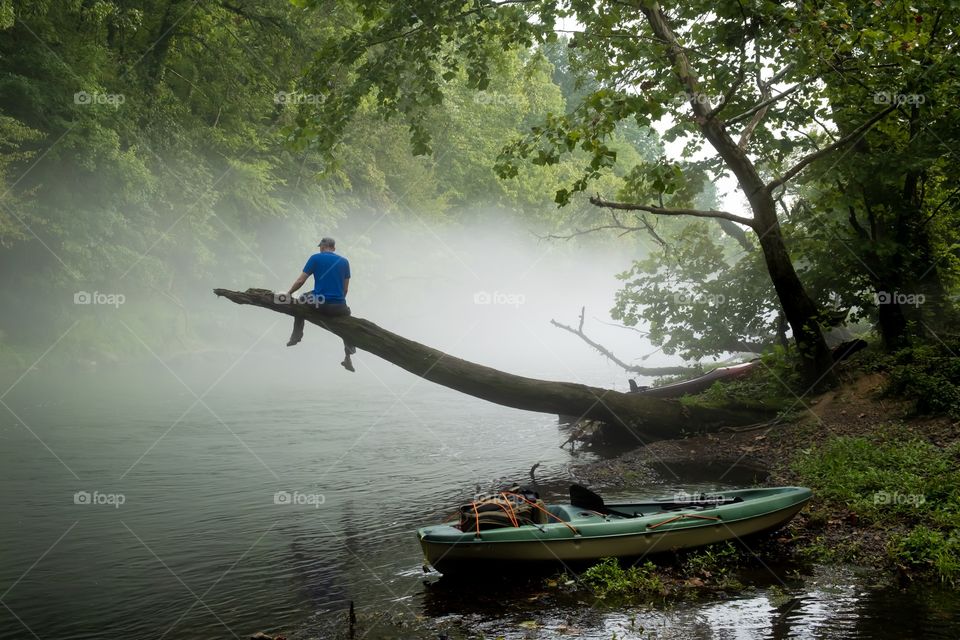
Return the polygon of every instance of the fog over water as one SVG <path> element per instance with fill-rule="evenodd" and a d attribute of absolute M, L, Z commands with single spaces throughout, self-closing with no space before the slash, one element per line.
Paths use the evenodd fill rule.
<path fill-rule="evenodd" d="M 6 362 L 7 411 L 0 422 L 4 556 L 0 568 L 4 583 L 13 585 L 5 600 L 40 637 L 166 637 L 223 637 L 224 627 L 241 635 L 268 623 L 289 628 L 341 609 L 350 598 L 374 608 L 418 586 L 419 551 L 412 533 L 416 526 L 442 517 L 479 487 L 524 479 L 531 464 L 541 461 L 540 480 L 563 493 L 570 460 L 554 416 L 507 409 L 431 384 L 361 351 L 356 357 L 356 374 L 342 370 L 340 339 L 308 324 L 305 340 L 295 348 L 284 347 L 292 323 L 288 317 L 214 298 L 213 287 L 287 289 L 314 248 L 316 238 L 304 238 L 293 249 L 264 253 L 259 275 L 237 268 L 212 281 L 191 281 L 173 295 L 188 311 L 179 319 L 193 333 L 176 342 L 150 332 L 142 315 L 167 301 L 125 281 L 97 287 L 100 293 L 125 295 L 123 305 L 76 304 L 68 324 L 50 330 L 49 349 L 30 369 Z M 549 325 L 551 317 L 572 324 L 586 305 L 590 332 L 628 358 L 652 351 L 634 332 L 604 325 L 617 283 L 614 274 L 628 267 L 637 243 L 614 245 L 540 240 L 530 232 L 494 222 L 446 229 L 418 222 L 402 225 L 374 218 L 329 231 L 353 267 L 349 301 L 356 315 L 453 355 L 524 375 L 626 388 L 626 375 L 572 336 Z M 218 265 L 249 264 L 251 258 L 224 251 Z M 278 491 L 303 499 L 301 504 L 276 504 Z M 112 340 L 128 344 L 118 357 L 109 351 Z"/>
<path fill-rule="evenodd" d="M 626 360 L 651 365 L 680 362 L 657 352 L 639 333 L 607 324 L 620 281 L 614 277 L 644 253 L 648 241 L 640 235 L 617 240 L 587 236 L 570 240 L 545 239 L 546 232 L 521 227 L 504 214 L 488 215 L 487 220 L 463 225 L 443 225 L 415 218 L 397 224 L 391 217 L 372 214 L 324 232 L 337 238 L 337 252 L 351 260 L 352 277 L 348 301 L 354 313 L 394 332 L 456 356 L 523 375 L 544 376 L 625 388 L 627 376 L 574 336 L 550 325 L 551 318 L 575 326 L 582 306 L 587 308 L 586 331 Z M 266 331 L 271 332 L 252 348 L 260 357 L 277 358 L 291 370 L 329 374 L 339 379 L 338 338 L 308 326 L 306 341 L 294 349 L 278 349 L 289 329 L 289 319 L 260 310 L 211 299 L 206 293 L 214 286 L 241 290 L 253 286 L 285 291 L 315 248 L 317 238 L 308 237 L 264 244 L 275 248 L 257 257 L 256 273 L 228 272 L 207 287 L 191 290 L 189 306 L 216 316 L 216 329 L 210 337 L 217 347 L 244 351 Z M 381 376 L 405 375 L 374 357 L 361 354 L 357 359 Z M 370 376 L 359 371 L 350 384 L 366 384 Z M 638 359 L 653 353 L 645 362 Z"/>
<path fill-rule="evenodd" d="M 603 611 L 575 603 L 539 611 L 524 590 L 491 608 L 455 589 L 425 586 L 415 528 L 445 519 L 476 491 L 526 479 L 531 464 L 540 463 L 536 479 L 546 500 L 560 500 L 575 477 L 571 465 L 595 457 L 559 448 L 567 436 L 554 416 L 505 408 L 429 383 L 362 351 L 355 358 L 356 374 L 341 369 L 341 340 L 309 324 L 302 344 L 287 349 L 291 318 L 213 298 L 213 287 L 287 289 L 318 241 L 305 236 L 271 238 L 262 254 L 239 254 L 235 248 L 217 255 L 217 276 L 182 279 L 169 298 L 127 281 L 96 285 L 99 292 L 126 296 L 122 305 L 74 304 L 60 317 L 53 311 L 32 329 L 48 338 L 29 362 L 4 361 L 4 412 L 0 418 L 0 510 L 0 581 L 5 610 L 18 616 L 0 627 L 0 639 L 22 638 L 24 625 L 41 639 L 241 638 L 261 629 L 287 632 L 291 638 L 331 637 L 352 600 L 363 620 L 382 613 L 427 621 L 419 637 L 435 637 L 429 626 L 451 624 L 493 635 L 530 637 L 524 625 L 536 618 L 546 638 L 574 623 L 582 638 L 638 637 L 637 624 L 675 638 L 780 637 L 852 638 L 865 628 L 910 626 L 885 605 L 894 595 L 870 590 L 868 579 L 851 574 L 785 582 L 767 571 L 745 597 L 696 603 L 673 610 Z M 630 362 L 655 351 L 637 332 L 606 325 L 620 273 L 642 252 L 641 239 L 546 241 L 504 219 L 451 227 L 372 216 L 329 230 L 353 268 L 349 300 L 355 315 L 458 357 L 523 375 L 625 389 L 627 375 L 573 336 L 548 324 L 551 319 L 575 325 L 585 305 L 588 333 Z M 725 487 L 724 482 L 693 484 L 672 476 L 649 488 L 654 493 Z M 657 352 L 645 364 L 675 363 Z M 389 624 L 368 637 L 397 633 Z M 955 610 L 955 599 L 947 599 L 943 611 Z"/>

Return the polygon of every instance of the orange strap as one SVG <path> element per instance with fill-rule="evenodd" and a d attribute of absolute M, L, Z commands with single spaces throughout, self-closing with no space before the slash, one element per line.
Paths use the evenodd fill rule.
<path fill-rule="evenodd" d="M 675 516 L 654 524 L 648 525 L 647 529 L 655 529 L 660 526 L 666 524 L 679 520 L 687 518 L 693 518 L 698 519 L 719 521 L 722 518 L 711 516 L 706 516 L 695 514 L 680 514 Z"/>
<path fill-rule="evenodd" d="M 567 522 L 549 511 L 536 502 L 528 500 L 524 495 L 514 493 L 504 492 L 501 495 L 512 495 L 517 497 L 548 515 L 564 525 L 568 528 L 576 535 L 580 535 L 578 530 Z"/>
<path fill-rule="evenodd" d="M 512 504 L 509 500 L 504 500 L 503 502 L 495 501 L 494 504 L 506 514 L 513 527 L 519 527 L 520 525 Z"/>

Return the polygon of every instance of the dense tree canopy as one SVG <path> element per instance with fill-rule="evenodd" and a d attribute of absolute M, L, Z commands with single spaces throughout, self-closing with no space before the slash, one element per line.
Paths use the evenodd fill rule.
<path fill-rule="evenodd" d="M 231 254 L 231 273 L 246 273 L 257 281 L 280 279 L 258 257 L 264 249 L 305 237 L 318 237 L 345 218 L 384 213 L 401 220 L 415 217 L 440 224 L 464 221 L 491 207 L 546 228 L 565 227 L 552 207 L 552 194 L 577 171 L 573 161 L 526 173 L 522 180 L 500 181 L 492 170 L 498 153 L 514 133 L 532 125 L 549 112 L 565 112 L 574 73 L 550 62 L 566 50 L 548 54 L 521 48 L 492 52 L 486 92 L 473 91 L 464 75 L 445 84 L 445 103 L 431 105 L 423 120 L 433 141 L 434 156 L 413 159 L 409 128 L 418 122 L 401 117 L 383 121 L 372 96 L 361 96 L 337 144 L 326 147 L 296 135 L 326 92 L 314 91 L 301 78 L 319 45 L 344 41 L 362 24 L 363 13 L 333 2 L 320 11 L 304 10 L 284 0 L 199 3 L 171 0 L 160 2 L 101 1 L 95 2 L 5 2 L 0 33 L 0 264 L 5 276 L 0 292 L 5 310 L 0 335 L 5 344 L 49 343 L 48 323 L 70 318 L 73 291 L 141 290 L 155 297 L 123 311 L 137 316 L 162 343 L 189 338 L 183 297 L 191 291 L 208 292 L 208 281 L 224 273 L 222 255 Z M 636 134 L 615 143 L 627 157 L 656 156 L 657 137 Z M 36 305 L 27 292 L 48 292 Z"/>
<path fill-rule="evenodd" d="M 958 11 L 941 3 L 686 3 L 429 1 L 367 2 L 294 1 L 32 2 L 0 1 L 0 264 L 7 274 L 0 292 L 6 303 L 42 284 L 68 292 L 129 278 L 174 306 L 138 308 L 171 341 L 189 332 L 176 318 L 180 295 L 200 277 L 217 274 L 217 254 L 230 247 L 250 274 L 264 272 L 256 250 L 283 235 L 308 234 L 370 209 L 456 225 L 491 207 L 577 243 L 590 231 L 639 234 L 655 251 L 637 254 L 612 313 L 629 324 L 648 324 L 653 342 L 690 359 L 769 347 L 793 337 L 813 381 L 831 376 L 823 332 L 842 323 L 870 322 L 891 348 L 925 333 L 942 331 L 954 319 L 958 271 Z M 38 325 L 22 300 L 0 328 L 6 342 L 29 342 Z M 716 186 L 733 179 L 745 204 L 725 212 Z M 682 154 L 667 155 L 664 144 L 681 144 Z"/>
<path fill-rule="evenodd" d="M 328 42 L 318 53 L 306 81 L 329 92 L 296 133 L 330 150 L 364 96 L 373 96 L 381 115 L 404 114 L 410 121 L 414 150 L 425 153 L 432 147 L 424 113 L 443 100 L 445 84 L 465 73 L 467 85 L 483 92 L 489 83 L 491 53 L 505 46 L 555 48 L 558 31 L 573 31 L 571 64 L 583 71 L 591 89 L 564 113 L 552 112 L 504 148 L 496 167 L 502 178 L 516 178 L 527 164 L 551 166 L 570 154 L 586 154 L 578 175 L 554 195 L 562 206 L 576 193 L 604 187 L 592 183 L 610 167 L 622 167 L 617 190 L 590 198 L 593 204 L 614 211 L 610 227 L 651 230 L 647 215 L 713 218 L 737 241 L 744 255 L 739 260 L 724 254 L 711 236 L 685 230 L 679 239 L 690 251 L 707 253 L 687 258 L 685 288 L 670 270 L 674 252 L 658 264 L 637 265 L 617 311 L 631 322 L 649 312 L 658 328 L 654 335 L 691 355 L 729 349 L 733 344 L 768 339 L 788 324 L 812 382 L 830 379 L 832 366 L 822 329 L 874 309 L 885 340 L 893 346 L 908 336 L 905 303 L 924 288 L 942 313 L 955 269 L 949 232 L 934 239 L 936 225 L 955 217 L 955 198 L 949 187 L 948 155 L 955 145 L 957 10 L 936 4 L 843 3 L 826 6 L 786 3 L 685 3 L 667 7 L 654 2 L 476 2 L 390 2 L 371 9 L 355 5 L 362 25 L 345 43 Z M 624 122 L 649 127 L 667 116 L 665 140 L 686 140 L 683 159 L 649 158 L 636 162 L 620 157 L 610 142 Z M 732 175 L 748 203 L 748 211 L 732 212 L 694 207 L 698 183 Z M 693 286 L 716 299 L 725 283 L 732 294 L 722 313 L 678 311 Z M 764 286 L 741 286 L 755 274 L 753 253 L 760 252 L 777 300 L 773 304 Z M 841 250 L 851 253 L 859 265 L 838 274 L 833 261 Z M 677 303 L 656 302 L 666 281 Z M 730 331 L 713 331 L 719 319 L 736 319 Z M 828 221 L 841 208 L 846 228 Z M 884 168 L 875 171 L 860 155 L 867 154 Z M 890 150 L 899 153 L 895 163 L 882 158 Z"/>

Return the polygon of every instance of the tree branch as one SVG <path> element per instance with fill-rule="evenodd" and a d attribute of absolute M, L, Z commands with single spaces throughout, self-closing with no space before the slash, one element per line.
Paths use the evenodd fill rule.
<path fill-rule="evenodd" d="M 675 401 L 621 392 L 574 383 L 540 380 L 512 374 L 461 359 L 393 333 L 367 320 L 352 316 L 330 317 L 310 305 L 281 301 L 274 292 L 262 289 L 249 289 L 243 292 L 215 288 L 214 293 L 238 304 L 258 306 L 294 317 L 300 317 L 348 341 L 358 348 L 378 356 L 422 378 L 475 397 L 499 404 L 520 409 L 596 419 L 621 429 L 639 439 L 656 439 L 676 437 L 684 431 L 716 429 L 721 426 L 748 424 L 764 418 L 763 413 L 741 407 L 717 408 L 687 406 Z"/>
<path fill-rule="evenodd" d="M 633 232 L 642 231 L 647 231 L 656 242 L 662 247 L 666 247 L 667 243 L 656 231 L 652 225 L 642 216 L 636 216 L 643 226 L 633 226 L 623 223 L 619 218 L 614 211 L 610 212 L 613 222 L 609 224 L 599 225 L 585 229 L 578 229 L 575 231 L 564 235 L 556 234 L 548 234 L 541 239 L 562 240 L 569 240 L 579 236 L 605 230 L 610 230 L 619 231 L 618 238 Z"/>
<path fill-rule="evenodd" d="M 742 151 L 746 151 L 749 141 L 758 125 L 766 115 L 768 111 L 769 105 L 766 105 L 754 113 L 754 114 L 744 129 L 738 142 L 738 146 Z M 763 99 L 769 99 L 770 95 L 770 85 L 762 80 L 759 69 L 756 74 L 756 79 L 757 85 Z"/>
<path fill-rule="evenodd" d="M 754 220 L 723 211 L 680 208 L 667 208 L 636 204 L 611 201 L 606 200 L 597 195 L 590 197 L 589 201 L 595 206 L 612 209 L 644 211 L 652 214 L 670 216 L 687 216 L 728 220 L 754 229 Z"/>
<path fill-rule="evenodd" d="M 784 184 L 809 165 L 822 157 L 862 136 L 875 124 L 899 106 L 895 101 L 891 105 L 875 114 L 849 134 L 829 145 L 804 157 L 779 178 L 768 183 L 765 188 L 770 192 Z"/>
<path fill-rule="evenodd" d="M 699 366 L 691 367 L 682 366 L 668 367 L 645 367 L 627 364 L 602 345 L 589 338 L 583 331 L 585 312 L 585 307 L 582 307 L 577 329 L 552 319 L 551 324 L 559 328 L 574 334 L 616 365 L 628 372 L 642 375 L 651 376 L 677 375 L 702 370 Z"/>
<path fill-rule="evenodd" d="M 799 83 L 774 96 L 768 98 L 756 104 L 753 107 L 724 122 L 728 127 L 750 117 L 756 112 L 765 108 L 781 99 L 791 94 L 800 88 L 801 84 Z"/>

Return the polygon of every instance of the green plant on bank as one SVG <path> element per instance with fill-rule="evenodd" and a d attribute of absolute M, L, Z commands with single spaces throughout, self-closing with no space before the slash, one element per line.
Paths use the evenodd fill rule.
<path fill-rule="evenodd" d="M 725 574 L 731 569 L 740 565 L 741 552 L 732 542 L 727 541 L 691 551 L 683 560 L 683 570 L 686 575 L 698 574 L 708 578 Z"/>
<path fill-rule="evenodd" d="M 888 548 L 889 555 L 896 564 L 910 568 L 925 570 L 938 577 L 940 581 L 955 585 L 960 577 L 960 529 L 955 527 L 948 531 L 932 529 L 921 524 L 905 535 L 899 535 L 891 543 Z"/>
<path fill-rule="evenodd" d="M 893 536 L 888 551 L 892 560 L 897 564 L 951 583 L 960 578 L 960 444 L 939 448 L 894 426 L 869 437 L 833 437 L 817 448 L 802 452 L 793 465 L 801 481 L 813 489 L 816 497 L 832 508 L 842 506 L 853 512 L 864 522 L 883 528 L 904 528 L 906 533 Z M 829 555 L 840 558 L 842 550 L 831 550 Z"/>
<path fill-rule="evenodd" d="M 726 541 L 692 551 L 684 559 L 681 567 L 684 576 L 705 581 L 712 587 L 723 589 L 740 589 L 744 586 L 733 574 L 732 570 L 740 566 L 742 557 L 742 553 L 732 541 Z"/>
<path fill-rule="evenodd" d="M 811 541 L 798 548 L 796 552 L 798 557 L 809 562 L 823 564 L 831 564 L 855 562 L 861 550 L 860 540 L 848 540 L 838 544 L 821 535 L 816 537 Z"/>
<path fill-rule="evenodd" d="M 700 394 L 681 398 L 681 402 L 689 406 L 721 407 L 733 404 L 744 407 L 782 411 L 786 411 L 796 407 L 796 397 L 804 391 L 795 357 L 794 350 L 777 346 L 762 355 L 753 371 L 745 377 L 733 380 L 717 382 Z"/>
<path fill-rule="evenodd" d="M 955 420 L 960 420 L 960 356 L 960 339 L 948 338 L 946 342 L 938 341 L 911 346 L 887 355 L 879 355 L 870 365 L 871 369 L 887 373 L 889 381 L 885 393 L 889 395 L 904 397 L 915 401 L 914 412 L 919 415 L 944 414 Z"/>
<path fill-rule="evenodd" d="M 605 558 L 585 571 L 580 576 L 583 583 L 593 591 L 598 597 L 638 595 L 664 595 L 666 591 L 664 583 L 658 574 L 656 566 L 650 561 L 624 569 L 616 558 Z"/>

